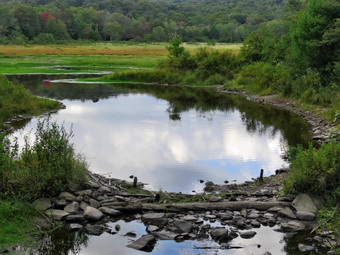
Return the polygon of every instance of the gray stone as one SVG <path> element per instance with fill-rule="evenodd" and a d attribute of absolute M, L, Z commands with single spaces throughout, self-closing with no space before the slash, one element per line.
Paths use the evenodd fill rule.
<path fill-rule="evenodd" d="M 295 211 L 300 211 L 314 213 L 314 215 L 317 211 L 317 209 L 313 201 L 309 195 L 305 194 L 299 194 L 294 200 L 292 203 L 292 206 L 297 210 Z"/>
<path fill-rule="evenodd" d="M 84 212 L 84 217 L 89 220 L 93 221 L 97 221 L 101 219 L 104 216 L 102 212 L 97 209 L 90 206 L 86 207 L 86 208 Z"/>
<path fill-rule="evenodd" d="M 68 192 L 62 192 L 58 195 L 58 199 L 65 199 L 67 201 L 75 201 L 76 197 L 72 194 Z"/>
<path fill-rule="evenodd" d="M 96 200 L 91 198 L 90 200 L 89 198 L 89 202 L 90 206 L 98 209 L 101 205 L 100 202 L 99 202 Z"/>
<path fill-rule="evenodd" d="M 88 185 L 89 187 L 95 189 L 97 189 L 101 186 L 98 184 L 93 182 L 89 182 Z"/>
<path fill-rule="evenodd" d="M 45 212 L 46 215 L 51 217 L 56 220 L 60 221 L 61 220 L 70 214 L 62 210 L 50 209 L 46 211 Z"/>
<path fill-rule="evenodd" d="M 69 225 L 69 229 L 72 231 L 78 230 L 83 228 L 83 226 L 77 223 L 73 223 Z"/>
<path fill-rule="evenodd" d="M 168 220 L 167 218 L 163 218 L 165 217 L 164 213 L 149 213 L 142 215 L 142 221 L 148 224 L 154 225 L 159 227 L 161 228 L 165 226 L 167 224 Z"/>
<path fill-rule="evenodd" d="M 81 202 L 79 206 L 81 210 L 82 209 L 84 212 L 86 208 L 86 207 L 90 206 L 86 203 L 85 202 Z"/>
<path fill-rule="evenodd" d="M 174 240 L 178 235 L 178 234 L 164 230 L 161 231 L 152 233 L 152 234 L 161 240 Z"/>
<path fill-rule="evenodd" d="M 154 236 L 149 234 L 150 235 L 144 235 L 135 241 L 127 245 L 127 247 L 132 248 L 138 250 L 144 250 L 149 248 L 150 247 L 152 248 L 155 242 L 156 241 Z"/>
<path fill-rule="evenodd" d="M 71 214 L 77 214 L 79 211 L 79 203 L 74 201 L 74 202 L 71 203 L 67 205 L 64 209 L 64 211 L 65 211 Z"/>
<path fill-rule="evenodd" d="M 80 223 L 85 221 L 85 217 L 83 215 L 77 214 L 75 215 L 69 215 L 65 217 L 65 220 L 69 222 L 76 222 Z"/>
<path fill-rule="evenodd" d="M 36 200 L 32 203 L 32 205 L 33 207 L 38 210 L 44 211 L 52 207 L 52 203 L 50 199 L 46 198 L 40 198 Z"/>
<path fill-rule="evenodd" d="M 275 216 L 271 213 L 266 213 L 262 216 L 265 218 L 269 219 L 274 217 Z"/>
<path fill-rule="evenodd" d="M 305 229 L 305 225 L 303 223 L 296 221 L 290 221 L 286 223 L 281 223 L 281 229 L 285 231 L 301 231 Z"/>
<path fill-rule="evenodd" d="M 84 228 L 86 232 L 87 233 L 91 235 L 100 236 L 103 232 L 104 234 L 105 230 L 102 226 L 98 225 L 86 225 L 86 227 Z"/>
<path fill-rule="evenodd" d="M 180 220 L 175 220 L 173 224 L 177 231 L 179 231 L 181 233 L 190 233 L 192 229 L 193 225 L 192 223 L 186 221 Z"/>
<path fill-rule="evenodd" d="M 58 207 L 63 208 L 69 203 L 64 199 L 58 199 L 55 201 L 55 205 Z"/>
<path fill-rule="evenodd" d="M 233 213 L 229 211 L 228 211 L 224 213 L 220 213 L 219 216 L 221 219 L 222 220 L 229 220 L 233 219 Z"/>
<path fill-rule="evenodd" d="M 255 231 L 243 231 L 245 232 L 240 232 L 240 236 L 245 239 L 249 239 L 253 237 L 257 234 Z"/>
<path fill-rule="evenodd" d="M 215 215 L 206 215 L 205 217 L 209 219 L 215 219 L 218 217 Z"/>
<path fill-rule="evenodd" d="M 256 213 L 252 213 L 250 214 L 249 214 L 247 218 L 252 219 L 257 219 L 260 215 Z"/>
<path fill-rule="evenodd" d="M 325 240 L 323 238 L 319 236 L 315 236 L 314 238 L 313 236 L 313 240 L 317 241 L 317 242 L 321 243 Z"/>
<path fill-rule="evenodd" d="M 188 221 L 193 221 L 197 222 L 198 218 L 197 220 L 197 217 L 191 215 L 187 215 L 183 217 L 182 216 L 181 220 Z"/>
<path fill-rule="evenodd" d="M 297 211 L 296 215 L 299 220 L 306 221 L 310 221 L 314 220 L 315 216 L 315 214 L 311 212 L 299 211 Z"/>
<path fill-rule="evenodd" d="M 265 255 L 271 255 L 273 254 L 267 251 L 264 253 L 262 254 Z"/>
<path fill-rule="evenodd" d="M 252 226 L 256 228 L 258 228 L 262 225 L 256 220 L 252 220 L 251 223 Z"/>
<path fill-rule="evenodd" d="M 292 219 L 296 219 L 296 216 L 290 208 L 286 207 L 287 208 L 284 208 L 279 211 L 278 212 L 278 213 L 280 216 Z"/>
<path fill-rule="evenodd" d="M 92 195 L 92 190 L 90 189 L 86 189 L 88 190 L 83 190 L 75 192 L 76 195 L 85 196 L 85 195 L 90 196 Z"/>
<path fill-rule="evenodd" d="M 228 229 L 222 228 L 216 228 L 218 229 L 214 229 L 210 234 L 213 239 L 220 243 L 226 243 L 233 239 L 231 235 L 230 237 L 230 233 Z"/>
<path fill-rule="evenodd" d="M 112 216 L 116 217 L 121 215 L 121 212 L 117 210 L 111 208 L 105 207 L 100 207 L 99 210 L 104 213 L 109 215 Z"/>
<path fill-rule="evenodd" d="M 102 193 L 111 193 L 111 189 L 110 188 L 105 186 L 100 186 L 102 187 L 99 187 L 98 191 Z"/>
<path fill-rule="evenodd" d="M 312 246 L 306 245 L 300 243 L 299 245 L 298 243 L 298 249 L 302 252 L 312 251 L 316 249 Z"/>
<path fill-rule="evenodd" d="M 277 212 L 281 210 L 282 209 L 284 208 L 281 207 L 272 207 L 268 209 L 268 212 Z"/>
<path fill-rule="evenodd" d="M 154 232 L 159 230 L 159 227 L 153 225 L 149 225 L 148 227 L 147 225 L 147 231 L 150 232 Z"/>

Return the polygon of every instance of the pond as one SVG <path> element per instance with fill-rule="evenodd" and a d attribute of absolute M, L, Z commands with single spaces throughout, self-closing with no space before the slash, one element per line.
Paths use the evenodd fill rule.
<path fill-rule="evenodd" d="M 26 86 L 37 95 L 59 100 L 67 107 L 51 117 L 51 121 L 56 121 L 70 129 L 71 125 L 75 135 L 73 141 L 77 150 L 85 155 L 93 172 L 121 179 L 129 179 L 130 175 L 137 176 L 139 181 L 147 184 L 149 189 L 183 193 L 201 192 L 204 186 L 199 180 L 221 183 L 225 181 L 241 183 L 259 177 L 260 169 L 264 169 L 265 175 L 269 175 L 288 164 L 283 158 L 284 151 L 291 145 L 304 144 L 310 140 L 308 123 L 293 114 L 267 105 L 260 105 L 249 101 L 239 96 L 216 93 L 211 90 L 183 87 L 160 87 L 141 85 L 120 85 L 66 84 L 42 81 L 42 77 L 37 76 L 27 81 Z M 28 134 L 33 137 L 38 118 L 34 118 L 15 132 L 14 136 L 22 137 Z"/>
<path fill-rule="evenodd" d="M 266 176 L 274 174 L 277 169 L 287 166 L 288 162 L 284 161 L 284 153 L 290 145 L 305 144 L 311 141 L 309 124 L 293 113 L 267 105 L 257 104 L 239 96 L 215 92 L 211 89 L 166 86 L 119 84 L 112 85 L 98 84 L 77 84 L 51 80 L 57 77 L 39 76 L 11 76 L 11 79 L 22 83 L 36 95 L 56 99 L 67 107 L 51 115 L 50 119 L 72 129 L 75 134 L 72 141 L 78 151 L 85 155 L 93 172 L 116 178 L 128 180 L 130 175 L 136 176 L 152 190 L 189 193 L 202 192 L 204 185 L 200 180 L 209 181 L 220 184 L 227 180 L 231 183 L 241 183 L 258 177 L 261 168 Z M 65 229 L 60 229 L 44 236 L 36 246 L 27 250 L 27 254 L 78 254 L 82 255 L 95 254 L 141 254 L 145 253 L 125 247 L 132 240 L 124 234 L 133 231 L 138 237 L 146 233 L 145 226 L 138 216 L 133 215 L 116 221 L 107 222 L 107 227 L 113 230 L 118 223 L 120 230 L 115 234 L 104 233 L 99 236 L 93 236 L 80 232 L 71 232 Z M 260 226 L 254 238 L 247 240 L 239 237 L 233 240 L 233 245 L 241 245 L 242 249 L 221 250 L 215 247 L 219 245 L 209 238 L 204 240 L 158 241 L 151 254 L 226 254 L 230 255 L 253 254 L 263 255 L 267 250 L 274 254 L 300 254 L 296 249 L 296 243 L 285 234 L 275 230 L 276 227 Z M 22 144 L 25 135 L 34 140 L 34 130 L 40 117 L 35 117 L 30 120 L 16 123 L 17 130 L 13 133 Z M 204 224 L 215 225 L 219 222 L 205 222 Z"/>

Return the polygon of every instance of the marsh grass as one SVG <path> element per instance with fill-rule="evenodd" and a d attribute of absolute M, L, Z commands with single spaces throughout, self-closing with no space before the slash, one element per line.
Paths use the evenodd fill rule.
<path fill-rule="evenodd" d="M 46 111 L 58 108 L 59 104 L 58 102 L 33 96 L 30 92 L 21 85 L 15 84 L 11 82 L 4 76 L 0 74 L 0 130 L 3 126 L 3 121 L 10 117 L 14 115 L 23 114 L 37 114 Z"/>

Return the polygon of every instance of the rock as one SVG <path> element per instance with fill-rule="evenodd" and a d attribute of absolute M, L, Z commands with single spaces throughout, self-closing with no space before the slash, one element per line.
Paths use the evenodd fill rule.
<path fill-rule="evenodd" d="M 197 222 L 198 219 L 194 216 L 191 215 L 187 215 L 183 217 L 182 216 L 181 220 L 188 221 L 192 221 Z"/>
<path fill-rule="evenodd" d="M 86 208 L 84 212 L 84 217 L 89 220 L 94 221 L 98 221 L 104 216 L 102 212 L 97 209 L 90 206 L 86 207 Z"/>
<path fill-rule="evenodd" d="M 52 209 L 48 209 L 50 210 L 45 211 L 45 214 L 48 216 L 50 216 L 54 219 L 59 221 L 63 219 L 64 218 L 70 214 L 62 210 Z"/>
<path fill-rule="evenodd" d="M 90 189 L 86 189 L 88 190 L 83 190 L 75 192 L 76 195 L 85 196 L 85 195 L 90 196 L 92 195 L 92 190 Z"/>
<path fill-rule="evenodd" d="M 317 241 L 317 242 L 321 243 L 325 240 L 323 238 L 319 236 L 315 236 L 314 238 L 313 236 L 313 240 Z"/>
<path fill-rule="evenodd" d="M 192 229 L 193 225 L 192 223 L 186 221 L 180 220 L 175 220 L 173 224 L 176 229 L 181 233 L 190 233 Z"/>
<path fill-rule="evenodd" d="M 205 217 L 209 219 L 215 219 L 218 217 L 215 215 L 206 215 Z"/>
<path fill-rule="evenodd" d="M 229 230 L 224 228 L 218 228 L 214 230 L 210 233 L 210 234 L 212 238 L 220 243 L 226 243 L 233 239 L 229 234 Z"/>
<path fill-rule="evenodd" d="M 245 239 L 249 239 L 253 237 L 257 234 L 255 231 L 243 231 L 245 232 L 240 232 L 240 236 Z"/>
<path fill-rule="evenodd" d="M 72 231 L 75 231 L 83 228 L 83 226 L 77 223 L 73 223 L 69 225 L 69 229 Z"/>
<path fill-rule="evenodd" d="M 135 241 L 127 245 L 127 247 L 132 248 L 138 250 L 152 250 L 155 242 L 156 241 L 154 236 L 149 234 L 150 235 L 144 235 Z"/>
<path fill-rule="evenodd" d="M 281 207 L 272 207 L 268 209 L 268 212 L 277 212 L 281 210 L 282 209 L 284 208 Z"/>
<path fill-rule="evenodd" d="M 301 211 L 305 212 L 314 213 L 314 215 L 317 211 L 317 209 L 313 201 L 309 195 L 305 194 L 299 194 L 294 200 L 292 203 L 292 205 L 297 211 Z"/>
<path fill-rule="evenodd" d="M 75 215 L 69 215 L 65 217 L 65 220 L 69 222 L 76 222 L 81 223 L 85 221 L 85 217 L 83 215 L 77 214 Z"/>
<path fill-rule="evenodd" d="M 75 201 L 76 197 L 72 194 L 68 192 L 62 192 L 58 195 L 58 199 L 65 199 L 67 201 Z"/>
<path fill-rule="evenodd" d="M 86 203 L 85 202 L 81 202 L 79 206 L 81 210 L 82 209 L 84 212 L 86 208 L 86 207 L 90 206 Z"/>
<path fill-rule="evenodd" d="M 292 219 L 296 219 L 296 216 L 290 208 L 286 207 L 287 208 L 284 208 L 279 211 L 278 212 L 278 213 L 280 216 Z"/>
<path fill-rule="evenodd" d="M 88 187 L 95 189 L 97 189 L 101 186 L 99 184 L 92 182 L 90 182 L 86 185 L 88 185 Z"/>
<path fill-rule="evenodd" d="M 222 220 L 229 220 L 233 219 L 233 213 L 229 211 L 228 211 L 224 213 L 220 213 L 219 216 L 221 219 Z"/>
<path fill-rule="evenodd" d="M 33 207 L 38 210 L 44 211 L 52 207 L 52 203 L 50 199 L 46 198 L 40 198 L 36 200 L 32 203 L 32 205 Z"/>
<path fill-rule="evenodd" d="M 108 187 L 104 186 L 100 186 L 98 190 L 98 192 L 103 193 L 111 193 L 111 189 Z"/>
<path fill-rule="evenodd" d="M 161 228 L 165 226 L 167 224 L 168 220 L 167 218 L 163 218 L 165 217 L 164 213 L 148 213 L 143 215 L 142 216 L 142 221 L 145 223 L 157 226 Z"/>
<path fill-rule="evenodd" d="M 164 230 L 163 230 L 159 232 L 157 232 L 151 233 L 155 236 L 161 240 L 175 240 L 175 239 L 178 235 L 178 234 Z"/>
<path fill-rule="evenodd" d="M 154 232 L 159 230 L 159 227 L 151 225 L 147 226 L 147 231 L 150 232 Z"/>
<path fill-rule="evenodd" d="M 99 202 L 96 200 L 91 198 L 90 200 L 89 198 L 89 202 L 90 206 L 98 209 L 101 205 L 100 202 Z"/>
<path fill-rule="evenodd" d="M 121 212 L 117 210 L 111 208 L 105 207 L 100 207 L 99 210 L 104 213 L 109 215 L 112 216 L 116 217 L 121 215 Z"/>
<path fill-rule="evenodd" d="M 256 213 L 252 213 L 250 214 L 249 214 L 247 218 L 250 219 L 257 219 L 260 215 Z"/>
<path fill-rule="evenodd" d="M 300 243 L 299 245 L 298 243 L 298 248 L 301 252 L 312 251 L 316 249 L 312 246 L 306 245 Z"/>
<path fill-rule="evenodd" d="M 285 231 L 300 231 L 305 229 L 305 225 L 303 223 L 296 221 L 290 221 L 286 223 L 281 223 L 281 229 Z"/>
<path fill-rule="evenodd" d="M 267 251 L 264 253 L 262 254 L 265 255 L 271 255 L 273 254 Z"/>
<path fill-rule="evenodd" d="M 60 208 L 64 208 L 68 203 L 65 199 L 57 199 L 55 202 L 56 207 Z"/>
<path fill-rule="evenodd" d="M 86 227 L 84 228 L 86 232 L 87 233 L 91 235 L 100 236 L 103 232 L 104 234 L 105 230 L 102 226 L 98 225 L 86 225 Z"/>
<path fill-rule="evenodd" d="M 77 214 L 79 211 L 79 203 L 77 202 L 73 202 L 69 204 L 64 208 L 64 211 L 68 212 L 70 214 Z"/>
<path fill-rule="evenodd" d="M 297 211 L 296 215 L 299 220 L 306 221 L 310 221 L 314 220 L 315 216 L 315 214 L 311 212 L 299 211 Z"/>
<path fill-rule="evenodd" d="M 275 216 L 271 213 L 266 213 L 262 216 L 265 218 L 269 219 L 274 217 Z"/>
<path fill-rule="evenodd" d="M 223 200 L 223 198 L 219 196 L 212 196 L 210 197 L 209 198 L 209 202 L 218 202 Z"/>
<path fill-rule="evenodd" d="M 252 226 L 256 228 L 259 228 L 261 225 L 258 221 L 254 220 L 252 220 L 251 223 Z"/>

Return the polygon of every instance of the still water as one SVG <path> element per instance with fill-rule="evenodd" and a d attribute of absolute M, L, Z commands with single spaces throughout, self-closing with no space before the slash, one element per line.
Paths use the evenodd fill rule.
<path fill-rule="evenodd" d="M 310 126 L 296 115 L 280 109 L 251 102 L 239 96 L 219 94 L 207 89 L 179 87 L 159 87 L 143 85 L 114 85 L 72 84 L 46 81 L 49 77 L 31 76 L 10 77 L 25 84 L 34 94 L 60 101 L 67 107 L 50 116 L 51 120 L 72 129 L 74 133 L 73 142 L 77 151 L 85 155 L 93 172 L 108 175 L 115 178 L 128 179 L 129 175 L 135 175 L 151 189 L 156 190 L 184 192 L 202 191 L 204 186 L 198 180 L 212 181 L 216 183 L 222 183 L 226 180 L 239 183 L 258 177 L 260 169 L 265 169 L 265 175 L 271 175 L 277 169 L 288 165 L 283 158 L 284 151 L 291 145 L 308 143 L 311 139 L 309 132 Z M 101 236 L 90 236 L 82 232 L 72 232 L 60 229 L 41 237 L 40 242 L 27 249 L 21 249 L 28 254 L 76 254 L 81 255 L 146 254 L 126 247 L 126 244 L 146 233 L 144 224 L 133 216 L 114 222 L 108 222 L 107 226 L 113 230 L 118 223 L 120 230 L 115 236 L 104 232 Z M 268 251 L 275 255 L 298 254 L 296 237 L 292 238 L 275 230 L 275 227 L 262 226 L 256 230 L 257 234 L 253 239 L 236 238 L 231 243 L 244 247 L 240 249 L 223 250 L 216 248 L 218 244 L 211 240 L 158 241 L 151 253 L 157 255 L 196 254 L 261 255 Z M 23 143 L 24 135 L 34 139 L 34 130 L 39 118 L 34 118 L 29 121 L 16 123 L 18 130 L 12 135 L 19 137 L 19 142 Z M 137 234 L 136 238 L 130 238 L 125 235 L 131 231 Z"/>
<path fill-rule="evenodd" d="M 195 88 L 161 87 L 138 85 L 118 85 L 109 87 L 108 85 L 70 84 L 43 82 L 40 76 L 27 82 L 26 86 L 37 95 L 59 100 L 67 107 L 50 116 L 52 121 L 56 121 L 74 132 L 73 142 L 77 151 L 83 153 L 90 164 L 91 171 L 116 178 L 127 179 L 131 175 L 137 176 L 140 181 L 148 184 L 147 189 L 189 193 L 202 191 L 204 187 L 198 180 L 212 181 L 216 183 L 223 183 L 226 179 L 230 182 L 243 182 L 258 177 L 260 169 L 264 169 L 266 175 L 271 175 L 278 169 L 288 165 L 282 157 L 288 146 L 309 141 L 308 124 L 293 114 L 273 107 L 252 103 L 241 97 L 214 93 L 210 90 L 204 90 Z M 39 118 L 34 118 L 13 134 L 22 142 L 25 135 L 31 136 L 34 140 L 34 130 Z"/>

